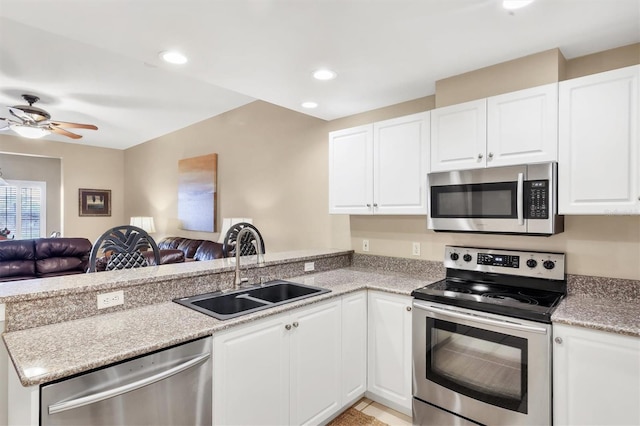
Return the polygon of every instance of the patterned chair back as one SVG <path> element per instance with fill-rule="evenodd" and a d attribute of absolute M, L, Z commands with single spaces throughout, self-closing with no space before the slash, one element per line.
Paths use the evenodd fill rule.
<path fill-rule="evenodd" d="M 106 270 L 126 269 L 149 266 L 147 261 L 140 251 L 150 247 L 153 251 L 156 266 L 160 264 L 160 253 L 156 243 L 143 229 L 129 225 L 123 225 L 109 229 L 97 239 L 92 248 L 89 260 L 89 267 L 87 272 L 96 272 L 96 265 L 99 253 L 109 253 Z"/>

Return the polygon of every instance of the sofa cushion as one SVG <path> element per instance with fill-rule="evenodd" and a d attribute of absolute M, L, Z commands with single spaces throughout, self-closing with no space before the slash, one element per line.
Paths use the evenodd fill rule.
<path fill-rule="evenodd" d="M 157 245 L 160 250 L 167 249 L 177 249 L 179 244 L 184 240 L 185 240 L 185 238 L 179 237 L 166 237 L 157 242 Z"/>
<path fill-rule="evenodd" d="M 36 273 L 38 277 L 62 275 L 65 273 L 74 273 L 85 272 L 87 267 L 88 261 L 92 246 L 91 242 L 85 238 L 43 238 L 34 240 L 36 261 L 35 262 Z"/>
<path fill-rule="evenodd" d="M 35 278 L 35 249 L 33 240 L 8 240 L 0 242 L 0 281 L 10 281 L 20 279 L 26 279 Z"/>
<path fill-rule="evenodd" d="M 177 249 L 181 250 L 185 253 L 185 257 L 189 258 L 193 258 L 198 248 L 205 240 L 188 239 L 184 239 L 178 245 Z"/>
<path fill-rule="evenodd" d="M 194 256 L 194 260 L 199 261 L 204 261 L 216 259 L 223 258 L 223 245 L 219 243 L 205 240 L 198 248 Z"/>
<path fill-rule="evenodd" d="M 160 249 L 160 264 L 183 263 L 185 260 L 184 252 L 182 250 L 174 249 Z M 141 253 L 146 259 L 149 265 L 156 265 L 154 256 L 153 251 L 146 251 Z"/>

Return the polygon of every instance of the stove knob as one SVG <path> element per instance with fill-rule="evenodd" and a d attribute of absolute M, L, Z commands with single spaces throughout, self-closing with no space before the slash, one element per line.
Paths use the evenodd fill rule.
<path fill-rule="evenodd" d="M 550 270 L 554 268 L 555 267 L 555 263 L 552 261 L 548 260 L 543 262 L 543 265 L 545 269 Z"/>
<path fill-rule="evenodd" d="M 466 254 L 463 256 L 463 260 L 466 262 L 470 262 L 472 260 L 472 256 L 468 254 Z"/>
<path fill-rule="evenodd" d="M 450 258 L 451 260 L 456 261 L 459 259 L 459 255 L 455 252 L 450 254 Z"/>
<path fill-rule="evenodd" d="M 529 259 L 526 261 L 526 265 L 530 268 L 535 268 L 537 265 L 537 261 L 533 259 Z"/>

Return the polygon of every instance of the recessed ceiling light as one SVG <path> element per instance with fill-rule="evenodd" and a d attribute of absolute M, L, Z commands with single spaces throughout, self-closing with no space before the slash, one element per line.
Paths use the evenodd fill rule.
<path fill-rule="evenodd" d="M 314 70 L 313 77 L 315 78 L 322 81 L 331 80 L 335 78 L 336 78 L 337 74 L 333 71 L 328 69 L 320 69 L 315 71 Z"/>
<path fill-rule="evenodd" d="M 176 51 L 164 51 L 159 54 L 160 58 L 167 62 L 174 64 L 185 64 L 187 61 L 187 57 L 181 53 Z"/>
<path fill-rule="evenodd" d="M 522 8 L 530 4 L 535 0 L 503 0 L 503 8 L 509 10 L 514 10 Z"/>
<path fill-rule="evenodd" d="M 304 108 L 311 109 L 318 107 L 318 104 L 315 102 L 310 101 L 302 103 L 302 107 Z"/>

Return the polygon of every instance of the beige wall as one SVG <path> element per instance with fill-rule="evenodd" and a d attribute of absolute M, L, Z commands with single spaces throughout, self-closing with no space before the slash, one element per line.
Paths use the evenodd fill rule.
<path fill-rule="evenodd" d="M 442 107 L 537 86 L 557 82 L 562 79 L 565 69 L 565 59 L 559 49 L 553 49 L 459 75 L 443 79 L 436 82 L 436 107 Z"/>
<path fill-rule="evenodd" d="M 68 143 L 48 141 L 39 139 L 31 140 L 9 135 L 0 135 L 0 152 L 12 154 L 22 154 L 60 159 L 62 168 L 62 197 L 63 201 L 62 216 L 62 231 L 64 236 L 71 237 L 85 237 L 93 241 L 104 231 L 112 227 L 124 223 L 124 151 L 119 150 L 91 147 Z M 112 217 L 79 217 L 78 206 L 78 188 L 112 189 Z"/>
<path fill-rule="evenodd" d="M 219 233 L 195 232 L 180 230 L 177 214 L 177 172 L 178 160 L 211 153 L 218 153 L 218 224 L 223 217 L 251 217 L 264 237 L 267 252 L 330 246 L 330 219 L 327 213 L 328 186 L 328 155 L 326 143 L 326 122 L 318 119 L 261 101 L 257 101 L 247 105 L 137 146 L 126 150 L 125 163 L 127 187 L 125 202 L 125 215 L 152 215 L 155 219 L 157 232 L 153 237 L 176 236 L 217 240 Z"/>

